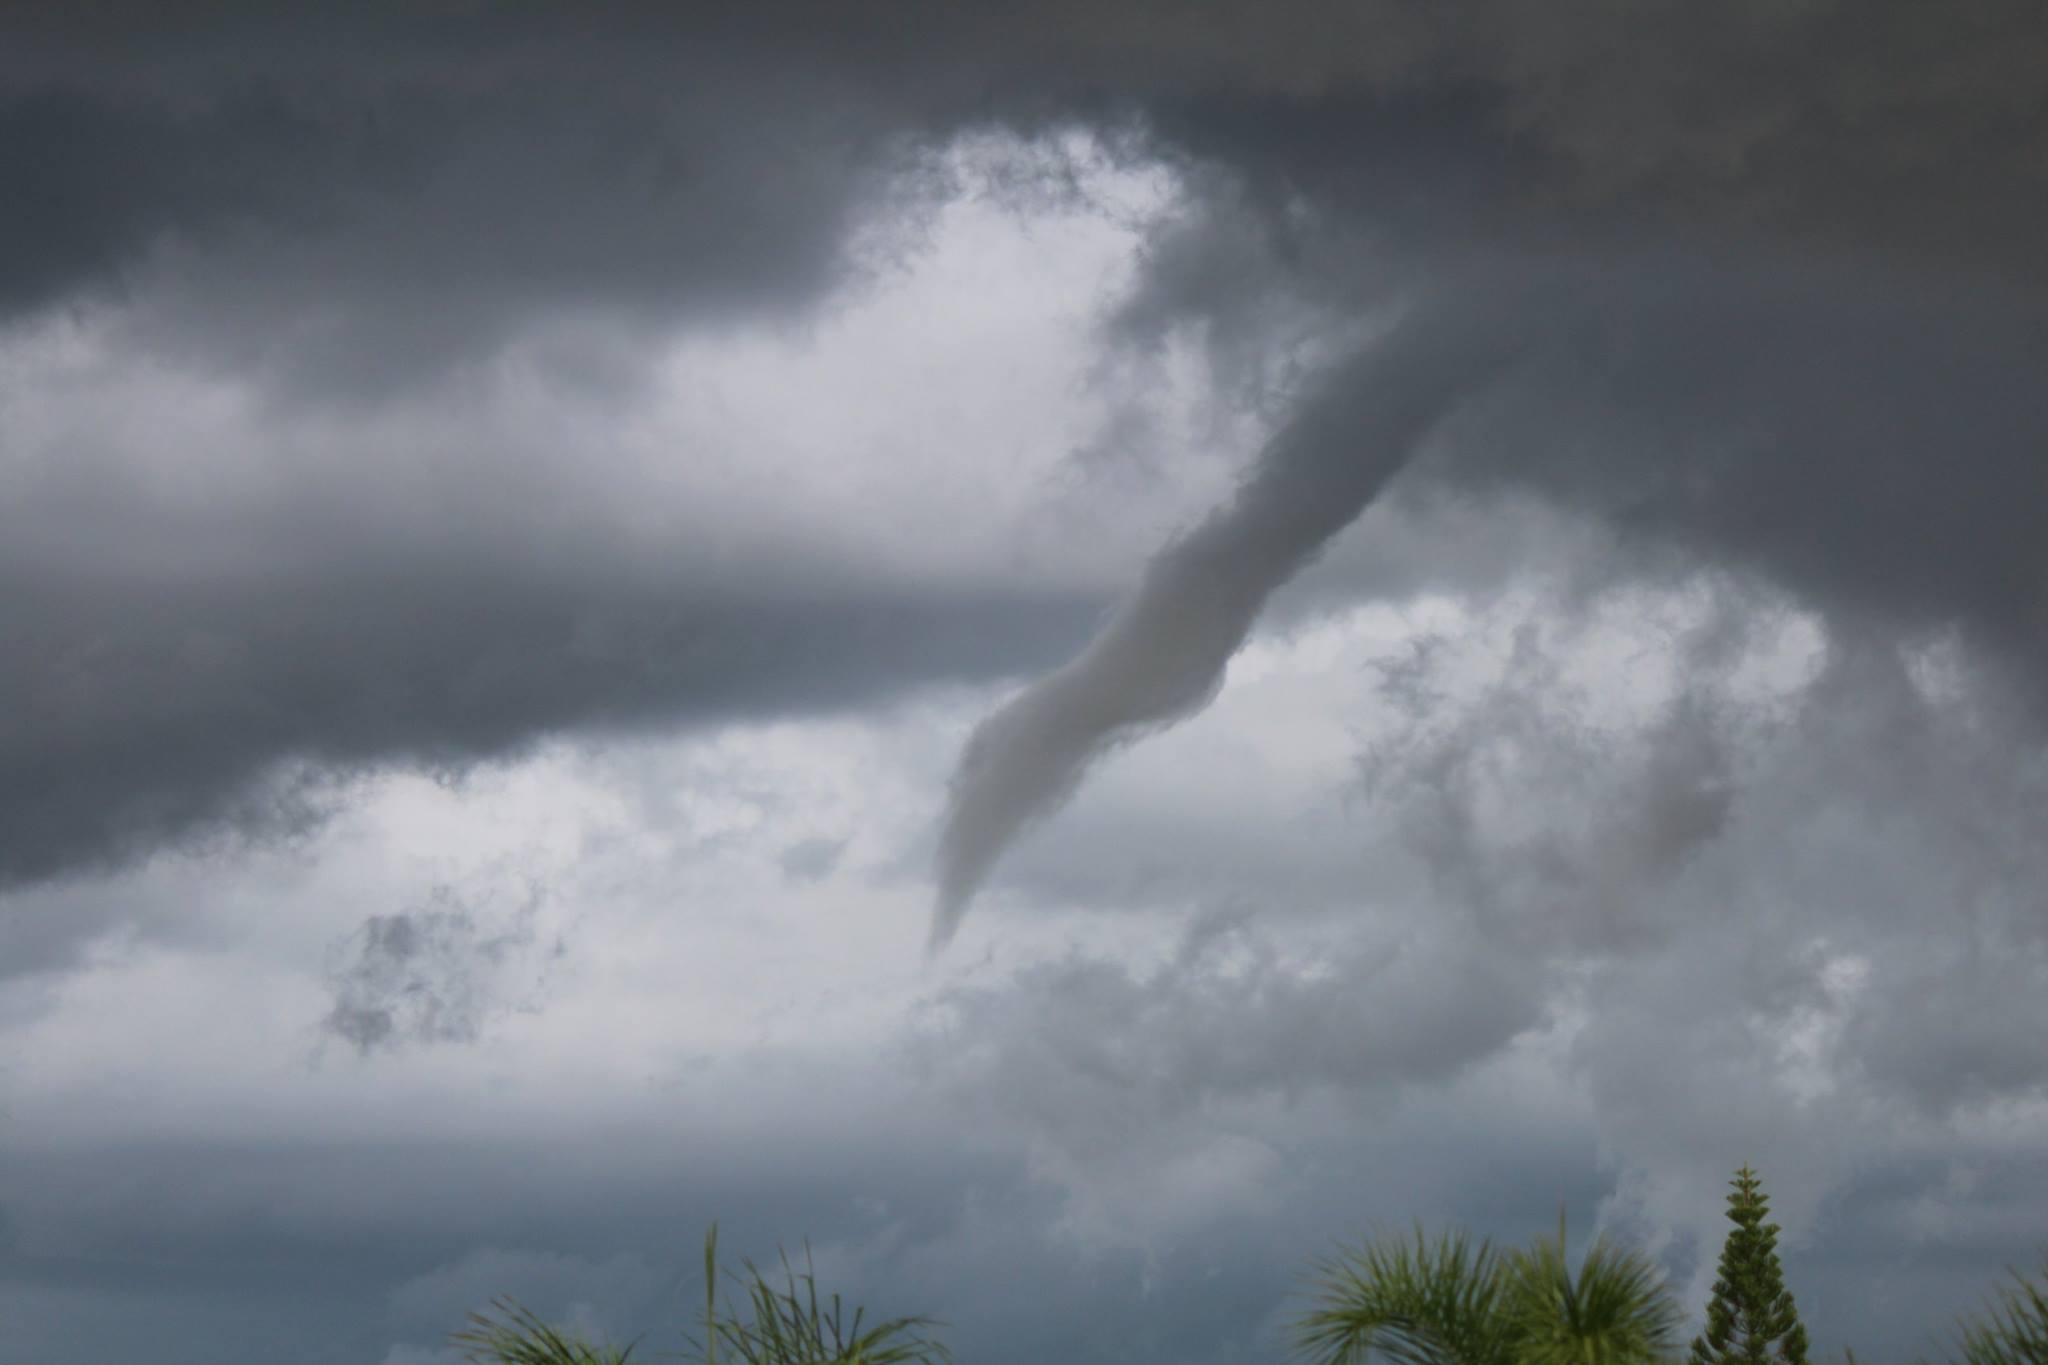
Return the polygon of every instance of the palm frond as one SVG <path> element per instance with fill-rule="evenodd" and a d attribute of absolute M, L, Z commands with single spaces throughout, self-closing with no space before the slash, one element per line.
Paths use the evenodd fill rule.
<path fill-rule="evenodd" d="M 1596 1237 L 1573 1274 L 1568 1261 L 1563 1218 L 1555 1239 L 1541 1237 L 1530 1248 L 1511 1253 L 1506 1259 L 1505 1302 L 1519 1365 L 1644 1365 L 1669 1358 L 1676 1345 L 1683 1314 L 1653 1261 Z"/>
<path fill-rule="evenodd" d="M 1391 1238 L 1339 1251 L 1316 1264 L 1311 1272 L 1310 1307 L 1294 1324 L 1294 1344 L 1312 1365 L 1361 1365 L 1376 1357 L 1398 1365 L 1506 1365 L 1509 1359 L 1498 1310 L 1501 1285 L 1499 1257 L 1487 1241 L 1473 1242 L 1461 1231 L 1444 1234 L 1431 1243 L 1418 1224 L 1412 1238 Z"/>
<path fill-rule="evenodd" d="M 2002 1287 L 1978 1318 L 1961 1323 L 1958 1345 L 1960 1365 L 2044 1365 L 2048 1360 L 2048 1262 L 2044 1262 L 2042 1279 L 2036 1282 L 2016 1271 L 2012 1272 L 2013 1284 Z"/>
<path fill-rule="evenodd" d="M 727 1356 L 737 1365 L 950 1365 L 950 1351 L 931 1333 L 942 1324 L 923 1316 L 896 1318 L 865 1326 L 865 1310 L 856 1306 L 850 1313 L 839 1295 L 821 1296 L 807 1246 L 802 1273 L 797 1271 L 786 1253 L 779 1253 L 779 1274 L 765 1271 L 748 1259 L 726 1278 L 739 1289 L 741 1308 L 719 1298 L 715 1224 L 706 1239 L 706 1307 L 701 1325 L 704 1336 L 696 1346 L 705 1365 Z"/>
<path fill-rule="evenodd" d="M 493 1300 L 490 1311 L 470 1313 L 471 1328 L 451 1335 L 451 1343 L 464 1349 L 464 1358 L 474 1365 L 629 1365 L 634 1347 L 596 1346 L 564 1335 L 514 1299 L 502 1296 Z"/>

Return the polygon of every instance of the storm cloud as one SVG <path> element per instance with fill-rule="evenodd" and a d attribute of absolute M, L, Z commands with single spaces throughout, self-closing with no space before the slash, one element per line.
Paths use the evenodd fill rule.
<path fill-rule="evenodd" d="M 208 518 L 133 497 L 139 470 L 73 448 L 105 432 L 10 430 L 19 530 L 10 534 L 13 689 L 56 717 L 17 724 L 10 809 L 38 827 L 11 844 L 13 876 L 40 876 L 224 820 L 274 765 L 506 752 L 527 737 L 629 712 L 686 718 L 758 689 L 767 708 L 830 702 L 841 656 L 891 661 L 874 685 L 1010 671 L 1050 660 L 1075 627 L 996 629 L 979 653 L 949 613 L 981 614 L 983 604 L 766 589 L 761 568 L 673 569 L 646 582 L 571 582 L 559 566 L 617 532 L 620 508 L 576 496 L 581 451 L 540 451 L 515 525 L 474 504 L 502 487 L 502 457 L 458 455 L 438 433 L 410 441 L 404 475 L 353 453 L 395 440 L 365 417 L 408 393 L 462 385 L 519 339 L 549 334 L 555 381 L 633 385 L 653 335 L 799 318 L 840 284 L 913 245 L 948 183 L 938 149 L 966 129 L 1091 130 L 1120 157 L 1178 168 L 1182 226 L 1233 221 L 1238 248 L 1222 257 L 1163 250 L 1137 293 L 1152 327 L 1195 317 L 1218 329 L 1270 323 L 1217 291 L 1235 277 L 1353 309 L 1469 278 L 1475 262 L 1567 258 L 1679 241 L 1715 253 L 1709 285 L 1650 270 L 1599 399 L 1660 425 L 1637 473 L 1534 450 L 1540 429 L 1492 444 L 1497 474 L 1595 503 L 1627 486 L 1709 555 L 1756 552 L 1758 504 L 1798 529 L 1804 573 L 1848 579 L 1953 615 L 1987 595 L 2024 596 L 2029 566 L 1973 563 L 2022 537 L 1955 533 L 1977 511 L 2024 507 L 2000 481 L 2039 437 L 2039 403 L 2011 387 L 2036 353 L 2042 135 L 2030 72 L 2046 38 L 2034 7 L 1986 5 L 1947 21 L 1901 6 L 1667 8 L 1621 16 L 1570 5 L 1535 22 L 1511 5 L 1212 6 L 1196 22 L 1147 5 L 769 7 L 723 17 L 601 6 L 572 28 L 518 7 L 214 7 L 188 22 L 154 6 L 18 7 L 0 77 L 0 138 L 17 173 L 0 298 L 21 328 L 86 307 L 114 364 L 172 364 L 240 386 L 262 408 L 322 411 L 341 439 L 266 467 L 304 494 L 236 509 L 235 552 L 172 578 L 141 549 L 172 535 L 185 547 L 223 534 Z M 1930 441 L 1962 450 L 1931 511 L 1889 529 L 1942 585 L 1862 572 L 1875 510 Z M 577 668 L 586 623 L 639 593 L 662 602 L 627 633 L 704 646 Z M 1671 424 L 1710 409 L 1769 457 L 1672 453 Z M 1859 382 L 1900 412 L 1870 413 L 1868 430 L 1798 430 Z M 147 705 L 66 684 L 79 668 L 156 679 Z M 352 677 L 414 680 L 385 705 Z M 1764 364 L 1750 337 L 1796 351 L 1801 365 Z M 416 542 L 391 555 L 395 495 Z M 1799 272 L 1815 256 L 1846 265 L 1817 285 Z M 212 640 L 214 677 L 183 658 Z M 480 666 L 499 680 L 469 702 Z M 323 703 L 324 678 L 356 701 Z"/>
<path fill-rule="evenodd" d="M 1764 1168 L 1815 1340 L 1903 1362 L 2036 1240 L 2048 1202 L 2043 876 L 2048 304 L 2048 12 L 2036 3 L 1173 3 L 591 4 L 30 4 L 0 14 L 0 1303 L 13 1360 L 98 1362 L 185 1340 L 218 1359 L 442 1364 L 444 1332 L 495 1291 L 617 1339 L 678 1322 L 683 1254 L 714 1216 L 751 1252 L 813 1236 L 825 1277 L 881 1310 L 950 1317 L 964 1359 L 1277 1360 L 1292 1268 L 1334 1239 L 1424 1216 L 1516 1238 L 1571 1212 L 1647 1244 L 1695 1300 L 1711 1265 L 1727 1169 Z"/>

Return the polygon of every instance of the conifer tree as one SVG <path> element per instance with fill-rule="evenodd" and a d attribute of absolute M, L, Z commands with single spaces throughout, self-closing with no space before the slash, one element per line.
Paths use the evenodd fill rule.
<path fill-rule="evenodd" d="M 1791 1294 L 1785 1287 L 1776 1247 L 1779 1226 L 1766 1221 L 1769 1205 L 1757 1174 L 1745 1164 L 1731 1182 L 1727 1216 L 1735 1226 L 1726 1239 L 1707 1315 L 1706 1333 L 1692 1342 L 1689 1365 L 1805 1365 L 1807 1340 Z"/>

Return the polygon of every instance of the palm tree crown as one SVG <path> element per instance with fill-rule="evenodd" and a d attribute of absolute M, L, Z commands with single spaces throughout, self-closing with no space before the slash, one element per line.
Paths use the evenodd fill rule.
<path fill-rule="evenodd" d="M 1308 1365 L 1361 1365 L 1378 1360 L 1404 1365 L 1640 1365 L 1669 1360 L 1682 1313 L 1654 1265 L 1646 1258 L 1596 1239 L 1573 1273 L 1566 1254 L 1563 1220 L 1555 1239 L 1540 1238 L 1528 1249 L 1499 1250 L 1454 1231 L 1431 1241 L 1419 1226 L 1410 1238 L 1385 1239 L 1326 1258 L 1313 1270 L 1310 1310 L 1296 1322 L 1296 1344 Z"/>

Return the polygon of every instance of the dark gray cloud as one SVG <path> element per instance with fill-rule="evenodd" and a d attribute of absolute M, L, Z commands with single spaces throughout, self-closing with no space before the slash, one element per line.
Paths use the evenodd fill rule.
<path fill-rule="evenodd" d="M 999 674 L 1043 658 L 1087 626 L 1093 607 L 1070 599 L 950 593 L 711 594 L 685 580 L 668 587 L 450 573 L 429 559 L 415 568 L 389 563 L 305 580 L 185 585 L 130 582 L 73 584 L 23 572 L 5 610 L 14 623 L 0 667 L 6 783 L 0 790 L 0 817 L 12 834 L 0 859 L 0 874 L 18 882 L 106 863 L 224 827 L 265 836 L 314 820 L 337 791 L 333 775 L 392 760 L 453 768 L 516 751 L 537 735 L 563 726 L 628 727 L 840 707 L 916 681 Z"/>
<path fill-rule="evenodd" d="M 153 348 L 206 353 L 236 373 L 265 376 L 291 396 L 318 403 L 412 386 L 495 346 L 537 316 L 594 318 L 632 337 L 686 319 L 699 327 L 788 317 L 845 276 L 862 203 L 888 167 L 858 109 L 794 106 L 777 95 L 774 81 L 747 72 L 686 66 L 659 101 L 595 103 L 581 90 L 538 90 L 451 100 L 445 95 L 392 96 L 369 128 L 314 126 L 330 144 L 284 166 L 252 168 L 254 183 L 308 181 L 295 195 L 313 201 L 280 231 L 276 212 L 160 240 L 156 257 L 138 262 L 134 273 L 164 280 L 131 323 Z M 193 155 L 216 158 L 222 151 L 200 139 Z"/>
<path fill-rule="evenodd" d="M 2048 567 L 2020 519 L 2045 490 L 2038 452 L 2048 440 L 2048 406 L 2033 379 L 2048 341 L 2038 298 L 1808 260 L 1731 265 L 1673 259 L 1616 304 L 1612 345 L 1592 353 L 1546 352 L 1554 368 L 1501 395 L 1497 421 L 1515 434 L 1461 442 L 1419 473 L 1470 486 L 1523 488 L 1611 522 L 1640 553 L 1631 573 L 1700 560 L 1762 572 L 1821 608 L 1905 632 L 1961 629 L 1967 645 L 2040 672 L 2039 588 Z"/>
<path fill-rule="evenodd" d="M 876 96 L 759 61 L 706 33 L 676 32 L 636 59 L 630 31 L 581 54 L 557 32 L 484 21 L 476 49 L 393 6 L 338 26 L 303 8 L 290 16 L 243 6 L 153 32 L 164 16 L 116 7 L 84 22 L 16 11 L 8 70 L 0 75 L 0 146 L 9 147 L 28 212 L 11 216 L 0 302 L 16 308 L 152 285 L 134 322 L 155 346 L 271 377 L 296 392 L 330 398 L 416 384 L 450 363 L 486 351 L 532 316 L 570 312 L 626 323 L 757 316 L 813 300 L 848 267 L 847 238 L 885 162 L 894 124 L 879 117 Z"/>
<path fill-rule="evenodd" d="M 478 130 L 525 128 L 532 175 L 502 164 L 475 183 L 495 193 L 565 174 L 598 192 L 602 222 L 663 222 L 636 157 L 579 170 L 547 156 L 561 142 L 655 149 L 677 129 L 677 184 L 701 184 L 716 236 L 685 235 L 669 261 L 686 272 L 730 249 L 734 263 L 811 257 L 837 224 L 779 196 L 850 184 L 846 158 L 819 153 L 901 134 L 928 139 L 971 119 L 998 118 L 1037 128 L 1068 119 L 1139 129 L 1309 202 L 1383 223 L 1408 221 L 1432 237 L 1482 207 L 1515 209 L 1510 222 L 1465 223 L 1468 241 L 1542 224 L 1551 241 L 1581 246 L 1595 224 L 1665 232 L 1692 226 L 1849 246 L 1930 250 L 2031 271 L 2040 218 L 2041 134 L 2034 65 L 2048 36 L 2036 8 L 2014 0 L 1938 17 L 1906 4 L 1654 8 L 1619 15 L 1601 4 L 1567 5 L 1536 19 L 1507 2 L 1420 9 L 1400 3 L 1207 6 L 1199 17 L 1157 0 L 1101 6 L 1054 0 L 993 10 L 911 2 L 848 10 L 791 0 L 727 14 L 616 3 L 565 18 L 515 6 L 358 6 L 342 17 L 307 6 L 100 6 L 84 17 L 59 6 L 17 6 L 1 82 L 20 100 L 61 92 L 126 111 L 211 111 L 263 91 L 312 129 L 347 128 L 410 173 L 388 187 L 419 205 L 417 242 L 432 240 L 439 173 L 461 160 L 403 118 L 410 99 L 446 108 Z M 572 252 L 571 211 L 534 195 L 539 214 L 474 239 L 473 268 L 504 286 L 538 261 L 572 259 L 586 288 L 614 269 L 603 251 Z M 97 171 L 143 157 L 65 158 L 103 258 L 181 215 L 147 185 Z M 610 129 L 579 123 L 593 101 L 642 116 Z M 437 256 L 387 256 L 386 286 L 433 282 L 402 273 Z M 280 181 L 279 158 L 228 182 Z M 773 290 L 768 274 L 740 267 L 741 290 Z M 629 250 L 618 263 L 655 268 L 652 256 Z M 779 152 L 772 178 L 747 173 Z"/>

